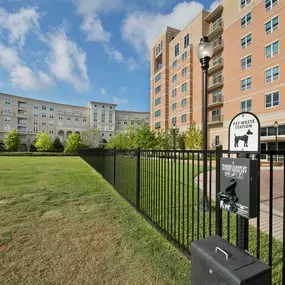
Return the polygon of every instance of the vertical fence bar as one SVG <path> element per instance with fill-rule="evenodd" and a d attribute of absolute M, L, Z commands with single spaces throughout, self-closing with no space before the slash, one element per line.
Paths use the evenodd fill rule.
<path fill-rule="evenodd" d="M 200 178 L 199 180 L 200 176 L 200 153 L 198 153 L 198 169 L 197 178 L 198 182 L 197 197 L 197 239 L 201 238 L 200 237 L 199 233 L 200 225 L 200 213 L 199 209 L 200 197 Z"/>
<path fill-rule="evenodd" d="M 257 239 L 256 248 L 256 256 L 259 260 L 260 256 L 260 153 L 258 156 L 258 173 L 257 190 L 258 201 L 257 208 L 257 214 L 258 212 L 257 219 L 257 224 L 256 235 Z"/>
<path fill-rule="evenodd" d="M 182 178 L 182 211 L 182 242 L 184 249 L 185 247 L 185 214 L 185 154 L 183 151 L 183 158 L 182 163 L 183 161 L 182 173 L 183 171 Z"/>
<path fill-rule="evenodd" d="M 217 146 L 216 149 L 216 194 L 220 192 L 221 191 L 220 186 L 220 168 L 221 164 L 220 160 L 222 156 L 222 146 Z M 216 234 L 222 237 L 222 209 L 220 208 L 220 204 L 218 200 L 216 198 Z"/>
<path fill-rule="evenodd" d="M 178 241 L 180 245 L 181 243 L 180 239 L 181 235 L 180 231 L 181 219 L 181 204 L 180 206 L 181 198 L 181 165 L 180 158 L 180 154 L 179 152 L 178 163 Z"/>
<path fill-rule="evenodd" d="M 269 200 L 270 198 L 269 205 L 269 243 L 269 265 L 272 266 L 272 244 L 273 238 L 272 234 L 273 226 L 273 154 L 270 154 L 270 191 L 270 195 Z"/>
<path fill-rule="evenodd" d="M 283 245 L 282 250 L 283 248 L 282 263 L 282 284 L 285 284 L 285 224 L 284 220 L 285 214 L 285 165 L 283 165 Z M 283 161 L 285 164 L 285 156 L 283 153 Z"/>
<path fill-rule="evenodd" d="M 157 205 L 158 221 L 158 225 L 161 226 L 161 213 L 160 196 L 161 183 L 161 179 L 160 170 L 161 170 L 160 163 L 160 151 L 158 151 L 158 176 L 157 174 L 156 178 L 158 181 L 157 198 Z"/>
<path fill-rule="evenodd" d="M 164 231 L 167 232 L 167 216 L 166 212 L 167 214 L 166 208 L 167 210 L 167 204 L 166 200 L 167 196 L 167 186 L 166 181 L 167 183 L 166 176 L 167 170 L 166 165 L 167 165 L 166 161 L 167 157 L 167 152 L 164 152 L 164 166 L 163 170 L 164 182 L 163 194 L 164 202 Z"/>
<path fill-rule="evenodd" d="M 156 220 L 155 218 L 156 223 L 156 227 L 157 225 L 159 220 L 158 217 L 158 186 L 159 180 L 157 179 L 158 177 L 158 152 L 156 152 L 155 155 L 155 175 L 154 177 L 156 186 L 155 189 L 155 212 Z"/>
<path fill-rule="evenodd" d="M 187 193 L 187 219 L 187 252 L 191 251 L 190 250 L 190 224 L 189 226 L 190 220 L 190 170 L 189 151 L 187 154 L 187 191 L 186 189 Z"/>
<path fill-rule="evenodd" d="M 212 216 L 211 218 L 212 210 L 212 153 L 210 153 L 210 163 L 209 168 L 210 172 L 209 177 L 209 236 L 211 236 L 212 232 Z"/>
<path fill-rule="evenodd" d="M 169 152 L 167 152 L 167 231 L 169 235 L 170 231 L 170 211 L 169 213 L 170 209 L 170 198 L 169 200 L 170 195 L 169 191 L 173 189 L 170 188 L 170 168 L 169 164 L 170 165 L 169 161 L 170 157 Z"/>
<path fill-rule="evenodd" d="M 174 223 L 173 218 L 174 214 L 173 201 L 173 194 L 174 196 L 173 189 L 173 168 L 174 162 L 173 164 L 172 157 L 173 153 L 171 151 L 171 190 L 170 194 L 171 208 L 170 207 L 171 213 L 170 211 L 171 215 L 171 220 L 170 218 L 171 224 L 170 223 L 171 229 L 171 235 L 173 239 L 173 225 Z"/>
<path fill-rule="evenodd" d="M 194 220 L 195 222 L 194 215 L 194 208 L 195 202 L 194 204 L 195 195 L 194 197 L 195 189 L 195 183 L 194 179 L 195 175 L 194 169 L 195 171 L 194 162 L 194 157 L 195 153 L 193 151 L 192 154 L 192 166 L 191 164 L 192 170 L 192 184 L 191 190 L 192 190 L 191 209 L 191 218 L 192 222 L 191 227 L 191 241 L 195 240 L 194 239 Z"/>
<path fill-rule="evenodd" d="M 114 173 L 114 179 L 113 177 L 114 181 L 113 179 L 114 183 L 113 181 L 114 187 L 115 189 L 116 185 L 116 148 L 114 148 L 114 160 L 113 158 L 114 162 L 114 171 L 113 169 Z"/>

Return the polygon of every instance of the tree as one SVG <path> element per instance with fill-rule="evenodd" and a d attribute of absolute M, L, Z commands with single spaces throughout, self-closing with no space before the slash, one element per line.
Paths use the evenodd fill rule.
<path fill-rule="evenodd" d="M 100 137 L 100 132 L 96 129 L 89 129 L 82 132 L 82 139 L 81 139 L 83 144 L 90 148 L 94 148 L 98 146 L 99 141 Z"/>
<path fill-rule="evenodd" d="M 202 149 L 203 145 L 203 137 L 202 130 L 196 126 L 195 122 L 193 122 L 188 129 L 186 133 L 185 140 L 185 145 L 187 149 L 193 150 L 197 150 Z"/>
<path fill-rule="evenodd" d="M 54 151 L 58 151 L 59 152 L 63 151 L 64 147 L 59 138 L 57 137 L 56 137 L 53 142 L 52 144 L 52 148 Z"/>
<path fill-rule="evenodd" d="M 5 136 L 4 141 L 4 148 L 9 151 L 18 151 L 18 150 L 20 146 L 20 139 L 18 134 L 16 130 L 17 129 L 13 129 Z"/>
<path fill-rule="evenodd" d="M 72 134 L 71 133 L 66 141 L 66 144 L 64 152 L 70 154 L 76 153 L 81 147 L 82 149 L 82 145 L 81 143 L 79 134 L 73 133 Z"/>
<path fill-rule="evenodd" d="M 146 124 L 144 124 L 140 126 L 140 128 L 135 129 L 135 138 L 134 144 L 135 148 L 146 149 L 154 149 L 157 147 L 158 143 L 157 137 L 156 136 L 154 132 L 150 130 L 149 126 Z"/>
<path fill-rule="evenodd" d="M 49 135 L 44 130 L 44 132 L 37 134 L 36 143 L 35 141 L 34 145 L 37 149 L 37 150 L 41 152 L 46 151 L 51 151 L 52 149 L 52 141 Z"/>
<path fill-rule="evenodd" d="M 177 135 L 177 139 L 178 149 L 185 150 L 185 140 L 186 134 L 184 133 L 180 133 Z"/>

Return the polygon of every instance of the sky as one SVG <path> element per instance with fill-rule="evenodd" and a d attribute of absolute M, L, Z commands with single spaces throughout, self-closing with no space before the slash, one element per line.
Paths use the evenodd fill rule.
<path fill-rule="evenodd" d="M 150 72 L 149 59 L 150 49 L 156 38 L 166 26 L 182 29 L 203 9 L 212 10 L 220 0 L 187 1 L 167 0 L 0 0 L 0 92 L 32 98 L 82 106 L 87 106 L 88 101 L 97 101 L 119 104 L 117 109 L 149 112 L 150 94 Z"/>

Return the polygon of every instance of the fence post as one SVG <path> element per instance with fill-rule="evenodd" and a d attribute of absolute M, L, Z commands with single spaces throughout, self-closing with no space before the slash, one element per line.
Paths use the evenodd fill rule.
<path fill-rule="evenodd" d="M 136 174 L 136 206 L 137 210 L 140 210 L 140 148 L 138 148 L 137 153 L 137 164 L 136 171 L 137 169 Z"/>
<path fill-rule="evenodd" d="M 114 154 L 112 155 L 114 155 L 113 159 L 114 163 L 114 169 L 113 172 L 114 170 L 114 175 L 113 180 L 114 178 L 113 182 L 113 186 L 115 187 L 116 177 L 116 147 L 114 147 Z"/>
<path fill-rule="evenodd" d="M 222 146 L 217 146 L 216 149 L 216 196 L 220 191 L 220 160 L 222 156 L 222 152 L 223 148 Z M 220 209 L 220 204 L 218 200 L 217 199 L 217 195 L 216 197 L 216 235 L 218 235 L 222 237 L 222 209 Z"/>

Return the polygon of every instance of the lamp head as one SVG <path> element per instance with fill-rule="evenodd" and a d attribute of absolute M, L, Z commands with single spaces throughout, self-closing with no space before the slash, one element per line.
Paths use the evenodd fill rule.
<path fill-rule="evenodd" d="M 197 49 L 197 57 L 198 57 L 200 61 L 206 58 L 211 58 L 213 54 L 213 44 L 212 44 L 207 36 L 205 36 L 201 38 L 199 45 Z"/>
<path fill-rule="evenodd" d="M 277 121 L 274 122 L 274 126 L 276 129 L 279 125 Z"/>

